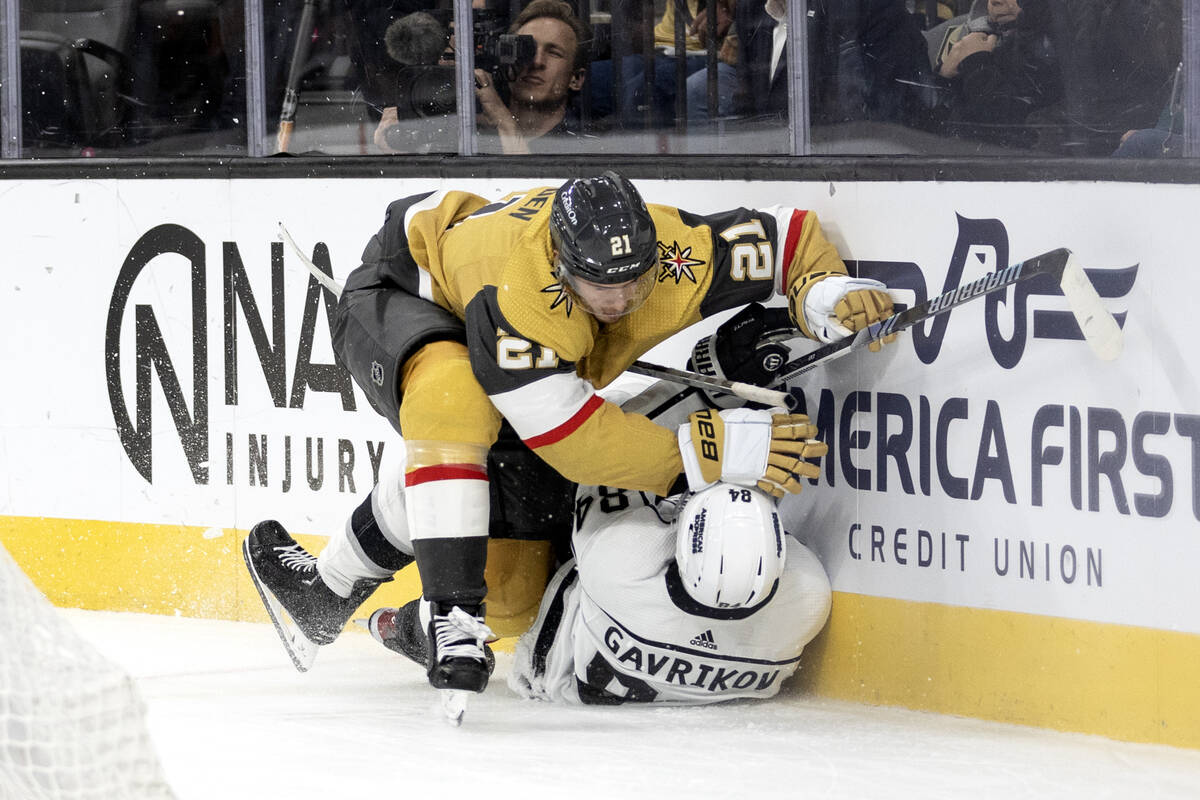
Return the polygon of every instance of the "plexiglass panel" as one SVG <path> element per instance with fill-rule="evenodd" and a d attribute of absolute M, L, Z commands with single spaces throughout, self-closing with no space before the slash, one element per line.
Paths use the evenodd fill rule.
<path fill-rule="evenodd" d="M 1128 132 L 1165 125 L 1164 132 L 1182 126 L 1176 78 L 1182 47 L 1182 10 L 1179 0 L 1132 2 L 1125 0 L 874 0 L 847 3 L 812 0 L 808 34 L 812 75 L 813 150 L 825 153 L 910 153 L 932 155 L 1028 155 L 1105 157 L 1114 154 L 1125 140 L 1145 136 Z"/>
<path fill-rule="evenodd" d="M 214 0 L 21 0 L 19 33 L 23 155 L 40 157 L 67 156 L 163 155 L 202 153 L 241 154 L 245 152 L 244 21 L 241 4 Z"/>
<path fill-rule="evenodd" d="M 476 69 L 472 85 L 461 88 L 477 119 L 474 131 L 460 130 L 452 0 L 262 0 L 261 29 L 263 108 L 247 109 L 247 7 L 243 0 L 19 0 L 19 27 L 6 36 L 5 46 L 19 48 L 21 157 L 247 155 L 250 151 L 382 156 L 408 153 L 821 154 L 1013 155 L 1162 157 L 1182 153 L 1184 78 L 1182 0 L 739 0 L 487 0 L 472 8 L 470 40 Z M 249 148 L 248 118 L 266 118 L 266 146 Z M 789 8 L 804 10 L 790 21 Z"/>

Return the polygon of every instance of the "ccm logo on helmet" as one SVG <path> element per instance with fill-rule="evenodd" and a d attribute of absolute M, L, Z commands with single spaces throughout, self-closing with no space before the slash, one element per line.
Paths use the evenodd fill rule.
<path fill-rule="evenodd" d="M 610 267 L 605 270 L 606 274 L 613 275 L 640 268 L 642 265 L 637 263 L 620 266 Z"/>

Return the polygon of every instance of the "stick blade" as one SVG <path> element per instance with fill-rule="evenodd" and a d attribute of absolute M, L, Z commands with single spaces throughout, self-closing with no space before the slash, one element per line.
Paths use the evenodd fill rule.
<path fill-rule="evenodd" d="M 1113 316 L 1107 309 L 1092 283 L 1075 256 L 1071 253 L 1063 270 L 1060 286 L 1086 341 L 1097 356 L 1106 361 L 1116 360 L 1123 352 L 1123 332 Z"/>

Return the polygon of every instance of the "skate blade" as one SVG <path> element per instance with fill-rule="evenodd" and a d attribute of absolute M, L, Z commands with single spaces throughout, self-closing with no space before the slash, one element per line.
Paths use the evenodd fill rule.
<path fill-rule="evenodd" d="M 308 639 L 291 621 L 280 603 L 262 582 L 251 560 L 247 539 L 243 541 L 243 556 L 251 576 L 252 580 L 278 636 L 294 666 L 300 672 L 307 672 L 315 660 L 320 646 Z"/>
<path fill-rule="evenodd" d="M 446 720 L 451 726 L 459 727 L 462 722 L 471 692 L 460 690 L 444 689 L 439 691 L 441 702 L 441 707 Z"/>

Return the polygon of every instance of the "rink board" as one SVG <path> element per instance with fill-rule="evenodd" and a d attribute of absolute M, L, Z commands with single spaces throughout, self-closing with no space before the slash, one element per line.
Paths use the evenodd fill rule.
<path fill-rule="evenodd" d="M 1114 363 L 1092 358 L 1054 287 L 1037 286 L 960 308 L 875 356 L 851 357 L 808 375 L 796 389 L 832 447 L 819 481 L 784 507 L 789 527 L 821 556 L 837 592 L 830 625 L 808 654 L 803 685 L 826 695 L 1200 748 L 1200 698 L 1186 671 L 1200 656 L 1200 480 L 1200 391 L 1189 343 L 1200 278 L 1188 265 L 1200 231 L 1171 223 L 1176 209 L 1200 207 L 1200 189 L 1190 186 L 1091 183 L 997 184 L 639 181 L 648 200 L 703 212 L 784 202 L 816 211 L 830 237 L 860 274 L 885 279 L 901 302 L 916 302 L 1017 260 L 1062 246 L 1073 248 L 1125 330 L 1125 353 Z M 240 562 L 239 541 L 255 520 L 278 517 L 316 548 L 372 485 L 381 464 L 400 453 L 396 437 L 332 360 L 327 299 L 275 237 L 281 220 L 315 261 L 344 280 L 391 199 L 441 187 L 439 180 L 10 181 L 0 199 L 7 253 L 0 319 L 6 379 L 0 462 L 0 541 L 59 605 L 234 619 L 263 619 Z M 647 359 L 679 367 L 708 324 L 657 347 Z M 452 184 L 493 198 L 526 183 L 457 179 Z M 417 590 L 405 575 L 376 598 L 400 603 Z"/>

